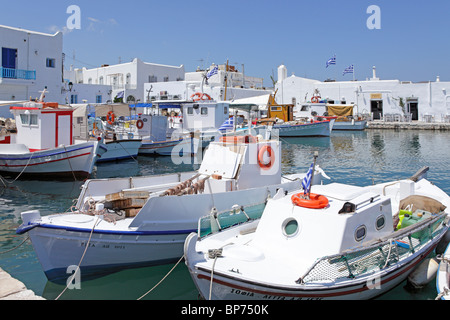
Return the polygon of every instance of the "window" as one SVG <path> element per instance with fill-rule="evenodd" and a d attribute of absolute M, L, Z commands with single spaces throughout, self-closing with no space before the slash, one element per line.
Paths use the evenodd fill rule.
<path fill-rule="evenodd" d="M 360 241 L 361 241 L 365 238 L 367 231 L 366 226 L 362 225 L 363 226 L 358 227 L 355 232 L 355 240 L 359 242 Z"/>
<path fill-rule="evenodd" d="M 208 108 L 204 107 L 202 107 L 201 110 L 201 115 L 208 115 Z"/>
<path fill-rule="evenodd" d="M 104 78 L 102 77 L 100 77 L 99 82 L 100 85 L 103 85 L 104 81 Z"/>
<path fill-rule="evenodd" d="M 385 225 L 385 219 L 384 215 L 382 215 L 378 217 L 376 221 L 376 229 L 379 230 L 383 229 Z"/>
<path fill-rule="evenodd" d="M 157 76 L 151 75 L 149 77 L 149 81 L 147 82 L 152 83 L 158 82 L 157 81 Z"/>
<path fill-rule="evenodd" d="M 33 125 L 36 126 L 38 125 L 38 115 L 36 114 L 32 114 L 26 113 L 24 114 L 20 114 L 20 118 L 22 125 L 27 126 Z"/>
<path fill-rule="evenodd" d="M 77 104 L 78 102 L 78 95 L 71 95 L 71 104 Z"/>
<path fill-rule="evenodd" d="M 34 125 L 37 126 L 38 124 L 38 115 L 36 114 L 31 114 L 30 117 L 30 125 Z"/>
<path fill-rule="evenodd" d="M 287 220 L 283 223 L 283 231 L 284 235 L 288 237 L 292 237 L 296 235 L 298 232 L 299 228 L 297 220 L 296 220 L 292 218 Z"/>
<path fill-rule="evenodd" d="M 102 95 L 97 95 L 96 98 L 96 103 L 102 103 Z"/>
<path fill-rule="evenodd" d="M 169 82 L 169 77 L 167 76 L 165 77 L 164 78 L 164 82 Z"/>
<path fill-rule="evenodd" d="M 92 84 L 92 78 L 89 78 L 88 80 L 88 84 Z"/>
<path fill-rule="evenodd" d="M 194 108 L 192 107 L 188 107 L 187 114 L 189 115 L 193 115 L 193 112 Z"/>
<path fill-rule="evenodd" d="M 56 59 L 47 58 L 46 61 L 46 67 L 51 68 L 55 68 L 56 65 L 55 60 Z"/>
<path fill-rule="evenodd" d="M 224 113 L 225 115 L 228 114 L 228 108 L 226 107 L 224 107 Z"/>
<path fill-rule="evenodd" d="M 20 114 L 20 117 L 22 125 L 28 125 L 29 123 L 29 114 Z"/>

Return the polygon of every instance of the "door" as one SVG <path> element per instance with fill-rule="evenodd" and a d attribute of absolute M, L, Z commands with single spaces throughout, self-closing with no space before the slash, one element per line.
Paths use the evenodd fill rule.
<path fill-rule="evenodd" d="M 379 120 L 382 119 L 383 115 L 383 101 L 381 100 L 371 100 L 371 111 L 373 115 L 373 119 L 375 120 Z"/>
<path fill-rule="evenodd" d="M 418 102 L 416 101 L 412 102 L 408 102 L 408 111 L 411 115 L 411 120 L 418 120 Z"/>
<path fill-rule="evenodd" d="M 16 78 L 16 74 L 15 70 L 17 65 L 17 49 L 5 48 L 3 46 L 2 51 L 2 77 L 5 78 Z"/>

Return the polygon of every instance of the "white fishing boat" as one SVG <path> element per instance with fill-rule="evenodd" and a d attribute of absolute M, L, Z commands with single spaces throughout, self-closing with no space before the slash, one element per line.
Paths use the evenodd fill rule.
<path fill-rule="evenodd" d="M 141 139 L 135 135 L 132 128 L 127 128 L 130 130 L 125 130 L 124 126 L 116 125 L 119 118 L 129 117 L 131 113 L 129 106 L 125 104 L 95 105 L 84 104 L 75 106 L 74 116 L 73 117 L 74 137 L 75 141 L 79 142 L 99 140 L 99 147 L 102 151 L 102 156 L 97 158 L 97 163 L 116 161 L 130 159 L 136 159 L 140 148 L 142 144 Z M 94 109 L 94 116 L 89 119 L 89 110 Z M 105 121 L 100 120 L 102 117 Z"/>
<path fill-rule="evenodd" d="M 273 125 L 273 129 L 277 130 L 279 137 L 329 137 L 334 127 L 335 119 L 330 120 L 316 121 L 293 121 L 281 124 L 277 124 Z"/>
<path fill-rule="evenodd" d="M 49 103 L 43 102 L 43 94 L 39 102 L 27 102 L 20 106 L 14 106 L 10 108 L 15 118 L 18 133 L 11 133 L 0 141 L 0 169 L 2 173 L 17 179 L 21 178 L 42 179 L 71 179 L 84 180 L 90 176 L 97 158 L 104 152 L 99 149 L 97 141 L 74 143 L 72 131 L 73 108 L 62 107 L 55 103 Z"/>
<path fill-rule="evenodd" d="M 450 244 L 444 253 L 437 258 L 440 260 L 439 267 L 436 278 L 437 295 L 437 299 L 444 300 L 450 300 Z"/>
<path fill-rule="evenodd" d="M 86 180 L 76 204 L 69 213 L 41 216 L 39 211 L 22 212 L 23 223 L 16 232 L 20 234 L 27 232 L 45 273 L 50 280 L 67 277 L 67 267 L 81 265 L 81 276 L 98 273 L 106 273 L 117 269 L 171 262 L 180 259 L 183 255 L 183 246 L 186 236 L 197 229 L 197 222 L 200 217 L 212 212 L 221 212 L 235 205 L 239 208 L 254 208 L 255 214 L 261 214 L 266 201 L 281 188 L 288 191 L 298 189 L 304 174 L 281 176 L 281 142 L 273 140 L 266 140 L 261 137 L 246 136 L 228 138 L 211 143 L 205 153 L 199 171 L 164 175 L 115 179 Z M 315 183 L 320 183 L 321 175 L 318 168 Z"/>
<path fill-rule="evenodd" d="M 403 180 L 363 187 L 334 183 L 313 186 L 305 190 L 289 191 L 280 190 L 267 204 L 261 219 L 218 230 L 221 225 L 221 218 L 206 217 L 199 222 L 199 231 L 188 236 L 185 245 L 185 259 L 193 280 L 204 299 L 236 300 L 241 299 L 269 300 L 300 299 L 370 299 L 380 295 L 401 283 L 416 266 L 432 252 L 448 229 L 448 216 L 443 210 L 450 205 L 450 197 L 436 186 L 418 174 L 411 180 Z M 402 217 L 400 228 L 397 223 L 396 213 L 409 206 L 412 211 Z M 208 228 L 216 231 L 208 233 Z M 305 191 L 309 198 L 304 197 Z"/>

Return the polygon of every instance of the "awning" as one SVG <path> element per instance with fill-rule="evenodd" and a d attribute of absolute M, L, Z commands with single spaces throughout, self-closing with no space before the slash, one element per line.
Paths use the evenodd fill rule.
<path fill-rule="evenodd" d="M 231 102 L 230 105 L 231 108 L 237 108 L 237 109 L 254 111 L 261 110 L 267 110 L 267 106 L 269 102 L 270 94 L 266 95 L 264 95 L 246 98 L 241 99 L 237 99 Z"/>

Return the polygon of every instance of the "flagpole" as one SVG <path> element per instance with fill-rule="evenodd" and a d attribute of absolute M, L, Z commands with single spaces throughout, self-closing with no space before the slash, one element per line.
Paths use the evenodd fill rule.
<path fill-rule="evenodd" d="M 315 150 L 314 155 L 313 169 L 312 171 L 311 180 L 308 192 L 307 200 L 308 199 L 309 201 L 311 192 L 314 176 L 315 168 L 316 164 L 316 160 L 318 156 L 318 151 L 316 151 Z"/>
<path fill-rule="evenodd" d="M 353 64 L 353 81 L 355 81 L 355 69 Z"/>

